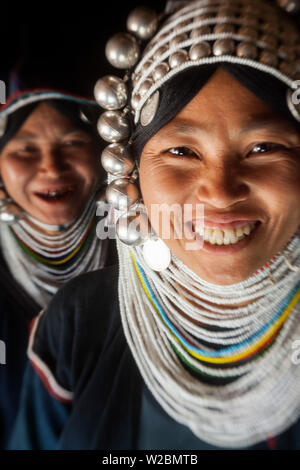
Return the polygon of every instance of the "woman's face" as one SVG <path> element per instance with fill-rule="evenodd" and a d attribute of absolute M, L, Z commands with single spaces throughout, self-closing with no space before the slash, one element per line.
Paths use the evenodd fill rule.
<path fill-rule="evenodd" d="M 224 70 L 219 68 L 195 97 L 179 114 L 148 141 L 143 150 L 140 163 L 140 182 L 142 194 L 153 227 L 175 255 L 204 280 L 221 285 L 228 285 L 242 281 L 255 272 L 282 249 L 300 225 L 300 136 L 294 126 L 277 114 L 266 104 L 249 91 Z M 153 218 L 153 204 L 166 204 L 164 212 L 173 205 L 180 206 L 185 224 L 182 231 L 184 237 L 178 238 L 175 218 L 171 211 L 170 226 L 170 238 L 164 236 L 162 219 Z M 192 209 L 183 215 L 184 207 Z M 192 240 L 189 230 L 195 231 Z M 201 219 L 201 206 L 205 211 Z"/>
<path fill-rule="evenodd" d="M 11 198 L 28 213 L 40 221 L 51 224 L 62 224 L 70 221 L 80 214 L 88 198 L 97 186 L 100 167 L 97 161 L 97 155 L 95 145 L 90 135 L 75 126 L 70 120 L 47 103 L 40 103 L 29 116 L 14 136 L 3 149 L 0 155 L 0 173 L 6 189 Z"/>

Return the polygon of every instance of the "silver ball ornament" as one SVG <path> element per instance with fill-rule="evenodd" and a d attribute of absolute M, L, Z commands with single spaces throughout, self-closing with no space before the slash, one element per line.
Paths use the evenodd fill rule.
<path fill-rule="evenodd" d="M 126 178 L 119 178 L 112 181 L 108 186 L 106 190 L 106 199 L 109 204 L 114 208 L 118 210 L 127 210 L 129 206 L 133 204 L 138 201 L 139 195 L 139 191 L 135 185 L 130 179 Z"/>
<path fill-rule="evenodd" d="M 108 110 L 116 110 L 124 107 L 126 104 L 128 96 L 126 86 L 122 79 L 118 77 L 112 75 L 108 75 L 98 80 L 94 88 L 94 95 L 96 100 L 101 107 Z"/>
<path fill-rule="evenodd" d="M 119 33 L 115 35 L 107 42 L 105 50 L 107 60 L 116 68 L 125 69 L 133 67 L 136 63 L 139 57 L 140 49 L 136 39 L 131 35 L 127 33 Z"/>
<path fill-rule="evenodd" d="M 6 223 L 7 224 L 11 224 L 22 218 L 23 214 L 23 210 L 20 207 L 13 203 L 8 203 L 1 208 L 0 213 L 0 222 Z"/>
<path fill-rule="evenodd" d="M 235 44 L 233 40 L 229 39 L 219 39 L 217 40 L 216 40 L 213 46 L 213 54 L 216 56 L 227 55 L 232 55 L 235 51 Z"/>
<path fill-rule="evenodd" d="M 243 41 L 239 44 L 238 44 L 236 53 L 238 57 L 245 57 L 251 59 L 255 59 L 257 56 L 257 48 L 255 44 L 250 42 L 244 41 Z"/>
<path fill-rule="evenodd" d="M 157 81 L 161 79 L 168 73 L 169 69 L 169 65 L 165 62 L 161 63 L 154 69 L 154 70 L 152 74 L 154 81 Z"/>
<path fill-rule="evenodd" d="M 183 64 L 188 58 L 188 55 L 186 51 L 184 50 L 178 50 L 178 51 L 173 53 L 169 58 L 169 64 L 172 69 L 176 68 Z"/>
<path fill-rule="evenodd" d="M 97 128 L 100 135 L 105 141 L 113 143 L 121 141 L 127 139 L 130 135 L 130 124 L 128 120 L 120 112 L 116 111 L 106 111 L 98 118 Z"/>
<path fill-rule="evenodd" d="M 101 162 L 104 169 L 109 173 L 115 176 L 124 176 L 128 174 L 132 171 L 134 167 L 134 163 L 131 158 L 129 150 L 125 145 L 118 143 L 112 143 L 105 148 L 102 153 L 101 158 Z"/>
<path fill-rule="evenodd" d="M 137 246 L 143 244 L 149 238 L 151 231 L 151 227 L 146 213 L 142 211 L 136 211 L 132 210 L 127 213 L 121 215 L 117 221 L 116 226 L 116 232 L 118 237 L 120 241 L 129 246 Z"/>
<path fill-rule="evenodd" d="M 189 56 L 191 60 L 198 60 L 201 58 L 209 56 L 211 53 L 211 48 L 209 42 L 205 41 L 203 41 L 196 44 L 191 47 L 189 52 Z"/>
<path fill-rule="evenodd" d="M 158 16 L 156 12 L 151 8 L 143 6 L 134 9 L 130 14 L 127 20 L 127 30 L 134 34 L 139 38 L 143 40 L 147 40 L 153 36 L 157 29 L 158 23 Z"/>

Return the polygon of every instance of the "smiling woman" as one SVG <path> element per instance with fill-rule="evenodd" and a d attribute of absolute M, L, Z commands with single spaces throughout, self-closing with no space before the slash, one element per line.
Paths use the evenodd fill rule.
<path fill-rule="evenodd" d="M 118 34 L 107 42 L 106 55 L 112 65 L 127 69 L 123 83 L 118 77 L 104 77 L 97 82 L 94 95 L 105 110 L 98 122 L 98 133 L 109 143 L 102 153 L 102 163 L 108 173 L 107 201 L 112 205 L 112 219 L 116 225 L 119 268 L 88 274 L 73 281 L 54 297 L 47 310 L 35 322 L 30 340 L 29 355 L 31 359 L 11 448 L 192 450 L 215 449 L 300 449 L 300 370 L 292 356 L 300 336 L 300 206 L 300 113 L 292 96 L 299 70 L 299 31 L 291 18 L 272 2 L 265 0 L 201 0 L 182 2 L 168 2 L 166 15 L 158 16 L 151 10 L 142 7 L 129 14 L 127 27 L 131 34 Z M 124 84 L 128 90 L 127 106 L 121 99 L 113 110 L 108 107 L 119 89 L 124 93 Z M 35 403 L 43 403 L 43 421 L 29 419 L 40 410 Z M 142 55 L 138 58 L 139 43 L 133 35 L 148 41 Z M 160 219 L 168 215 L 170 236 L 166 236 Z M 177 216 L 188 229 L 176 236 Z M 99 288 L 106 292 L 100 309 L 97 301 Z M 161 209 L 161 217 L 154 217 L 157 206 Z M 147 212 L 149 224 L 143 224 Z"/>
<path fill-rule="evenodd" d="M 26 361 L 29 323 L 48 303 L 60 286 L 78 274 L 103 267 L 107 259 L 107 240 L 99 240 L 96 235 L 96 215 L 97 201 L 103 197 L 101 187 L 104 174 L 98 162 L 101 145 L 96 132 L 97 104 L 94 100 L 44 88 L 43 89 L 21 90 L 9 97 L 7 104 L 0 109 L 0 118 L 2 133 L 0 140 L 0 296 L 0 336 L 7 346 L 7 360 L 0 370 L 0 447 L 6 446 L 16 413 L 22 378 Z"/>

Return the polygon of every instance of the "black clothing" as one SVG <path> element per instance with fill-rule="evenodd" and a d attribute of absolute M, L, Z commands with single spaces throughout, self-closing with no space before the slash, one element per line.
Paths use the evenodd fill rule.
<path fill-rule="evenodd" d="M 220 449 L 195 437 L 188 428 L 174 421 L 160 406 L 146 387 L 127 344 L 121 323 L 118 298 L 118 267 L 112 267 L 82 275 L 69 282 L 54 296 L 46 312 L 40 316 L 32 340 L 31 360 L 42 381 L 32 369 L 28 368 L 26 386 L 23 391 L 19 416 L 10 448 L 15 449 L 30 449 L 34 448 L 119 450 L 154 449 L 183 449 L 184 442 L 190 442 L 194 450 L 211 449 Z M 276 438 L 276 448 L 287 449 L 300 449 L 300 419 L 296 424 Z M 272 448 L 270 442 L 264 441 L 248 449 L 265 449 Z M 43 403 L 42 424 L 38 407 Z M 47 394 L 43 382 L 48 388 L 53 397 Z"/>

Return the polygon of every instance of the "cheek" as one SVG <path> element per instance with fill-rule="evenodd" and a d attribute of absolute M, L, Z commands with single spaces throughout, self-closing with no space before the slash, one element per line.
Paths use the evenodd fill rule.
<path fill-rule="evenodd" d="M 147 206 L 149 202 L 156 203 L 179 203 L 184 200 L 187 193 L 190 192 L 193 181 L 193 173 L 189 171 L 183 171 L 180 167 L 168 165 L 160 160 L 154 158 L 151 162 L 145 159 L 145 162 L 141 161 L 140 170 L 140 186 L 145 205 Z"/>
<path fill-rule="evenodd" d="M 95 154 L 87 154 L 89 155 L 83 154 L 81 157 L 80 155 L 76 158 L 70 159 L 70 166 L 72 167 L 72 171 L 80 175 L 83 180 L 88 184 L 92 183 L 98 180 L 101 174 L 101 169 L 100 160 L 98 161 Z"/>
<path fill-rule="evenodd" d="M 274 165 L 273 167 L 264 167 L 252 173 L 252 181 L 255 192 L 259 194 L 262 200 L 268 205 L 274 207 L 274 210 L 287 212 L 293 207 L 300 213 L 300 206 L 299 202 L 300 198 L 300 162 L 287 160 Z"/>
<path fill-rule="evenodd" d="M 4 184 L 6 188 L 11 195 L 15 192 L 18 193 L 23 191 L 26 185 L 30 182 L 34 175 L 34 166 L 31 162 L 27 161 L 20 161 L 4 159 L 1 165 L 1 176 Z"/>

